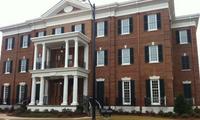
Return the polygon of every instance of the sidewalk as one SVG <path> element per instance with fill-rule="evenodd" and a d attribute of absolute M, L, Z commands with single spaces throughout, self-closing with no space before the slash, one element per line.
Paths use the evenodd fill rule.
<path fill-rule="evenodd" d="M 5 114 L 0 114 L 0 120 L 90 120 L 90 117 L 86 117 L 76 118 L 26 118 L 14 117 L 8 116 Z"/>

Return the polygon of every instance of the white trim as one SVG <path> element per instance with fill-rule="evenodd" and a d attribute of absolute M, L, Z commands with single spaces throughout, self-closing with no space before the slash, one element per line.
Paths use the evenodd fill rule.
<path fill-rule="evenodd" d="M 160 76 L 157 76 L 153 75 L 155 76 L 150 76 L 149 79 L 160 79 Z"/>
<path fill-rule="evenodd" d="M 121 60 L 122 64 L 120 65 L 130 65 L 131 63 L 131 57 L 130 59 L 131 55 L 130 56 L 131 49 L 129 48 L 123 48 L 122 50 L 121 48 L 121 53 L 122 55 Z M 124 55 L 123 50 L 129 50 L 129 63 L 124 63 L 124 59 L 123 61 Z"/>
<path fill-rule="evenodd" d="M 131 79 L 131 77 L 124 77 L 120 79 L 123 81 L 130 81 Z"/>
<path fill-rule="evenodd" d="M 105 21 L 100 21 L 102 22 L 97 22 L 97 29 L 96 27 L 97 31 L 97 38 L 104 37 L 105 37 Z M 103 34 L 101 35 L 99 35 L 99 30 L 100 28 L 99 27 L 103 27 Z M 101 26 L 101 25 L 102 25 L 103 26 Z"/>
<path fill-rule="evenodd" d="M 187 80 L 182 82 L 184 84 L 191 84 L 191 81 Z"/>
<path fill-rule="evenodd" d="M 3 86 L 10 86 L 10 83 L 4 83 Z"/>
<path fill-rule="evenodd" d="M 151 99 L 151 105 L 160 105 L 161 104 L 160 101 L 160 80 L 158 79 L 150 79 L 150 85 Z M 158 83 L 158 102 L 156 103 L 153 102 L 153 98 L 152 85 L 152 81 L 157 81 Z"/>
<path fill-rule="evenodd" d="M 126 19 L 122 19 L 120 20 L 121 24 L 121 35 L 125 35 L 130 34 L 130 19 L 128 18 L 124 18 Z M 128 31 L 126 32 L 125 33 L 123 27 L 124 29 L 124 24 L 123 24 L 126 20 L 128 23 L 127 22 L 128 26 L 127 24 L 128 28 Z"/>
<path fill-rule="evenodd" d="M 157 14 L 150 14 L 148 15 L 147 16 L 148 26 L 148 30 L 149 32 L 158 30 L 158 25 L 157 21 L 158 23 L 157 18 Z M 151 29 L 149 28 L 150 24 L 149 26 L 150 22 L 149 23 L 150 16 L 154 16 L 156 18 L 154 20 L 155 24 L 155 28 Z"/>
<path fill-rule="evenodd" d="M 149 47 L 148 45 L 149 53 L 149 63 L 159 63 L 159 50 L 158 45 L 150 45 Z M 150 47 L 152 47 L 155 46 L 157 51 L 156 50 L 157 54 L 157 61 L 151 61 L 151 51 Z"/>
<path fill-rule="evenodd" d="M 97 82 L 101 82 L 105 81 L 105 78 L 97 78 L 96 80 Z"/>
<path fill-rule="evenodd" d="M 96 62 L 97 60 L 97 65 L 95 66 L 100 67 L 106 66 L 105 65 L 105 51 L 103 50 L 99 50 L 101 51 L 97 51 L 97 58 Z M 98 52 L 103 52 L 104 56 L 103 54 L 103 59 L 104 63 L 102 64 L 98 64 L 99 60 L 99 57 L 98 54 L 99 56 Z"/>
<path fill-rule="evenodd" d="M 26 83 L 24 82 L 20 82 L 19 85 L 22 86 L 26 85 Z"/>
<path fill-rule="evenodd" d="M 122 83 L 122 101 L 123 105 L 131 105 L 131 96 L 132 98 L 131 91 L 131 81 L 129 80 L 123 80 Z M 124 83 L 127 82 L 129 83 L 129 102 L 125 102 L 125 98 L 124 87 Z"/>

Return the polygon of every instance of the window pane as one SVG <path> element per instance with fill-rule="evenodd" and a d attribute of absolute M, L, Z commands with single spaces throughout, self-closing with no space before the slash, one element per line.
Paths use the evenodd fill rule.
<path fill-rule="evenodd" d="M 125 104 L 130 105 L 131 103 L 131 96 L 130 85 L 130 81 L 123 81 L 123 87 L 122 85 L 123 89 L 123 104 L 124 104 L 127 105 Z"/>
<path fill-rule="evenodd" d="M 55 34 L 61 34 L 62 33 L 62 29 L 60 28 L 56 28 L 55 30 Z"/>
<path fill-rule="evenodd" d="M 153 15 L 148 15 L 148 30 L 157 30 L 157 15 L 155 14 L 151 14 Z"/>
<path fill-rule="evenodd" d="M 130 64 L 130 49 L 122 49 L 122 64 Z"/>
<path fill-rule="evenodd" d="M 7 45 L 7 50 L 12 50 L 12 43 L 13 45 L 12 41 L 13 43 L 13 38 L 8 38 Z"/>
<path fill-rule="evenodd" d="M 22 48 L 27 48 L 28 46 L 28 35 L 24 35 L 26 36 L 23 36 L 23 39 Z"/>
<path fill-rule="evenodd" d="M 82 25 L 80 23 L 79 25 L 75 25 L 75 32 L 82 32 Z"/>
<path fill-rule="evenodd" d="M 151 80 L 151 95 L 152 99 L 151 100 L 152 104 L 160 104 L 160 95 L 159 84 L 159 80 Z"/>
<path fill-rule="evenodd" d="M 4 91 L 3 100 L 3 104 L 7 104 L 8 95 L 9 89 L 9 87 L 8 86 L 4 86 Z"/>
<path fill-rule="evenodd" d="M 101 37 L 104 36 L 104 29 L 105 25 L 104 27 L 104 22 L 98 22 L 97 25 L 97 37 Z"/>
<path fill-rule="evenodd" d="M 158 56 L 158 46 L 149 46 L 149 59 L 150 63 L 154 62 L 158 62 L 159 61 Z"/>
<path fill-rule="evenodd" d="M 97 54 L 97 66 L 105 65 L 104 64 L 104 51 L 98 51 Z"/>
<path fill-rule="evenodd" d="M 21 72 L 26 72 L 26 59 L 22 59 L 21 62 Z"/>
<path fill-rule="evenodd" d="M 184 31 L 179 31 L 180 44 L 187 44 L 188 42 L 187 30 L 182 30 Z"/>
<path fill-rule="evenodd" d="M 44 32 L 39 32 L 38 35 L 38 37 L 40 37 L 44 36 Z"/>
<path fill-rule="evenodd" d="M 129 25 L 130 27 L 130 23 L 129 19 L 123 19 L 125 20 L 121 20 L 121 24 L 122 34 L 129 34 L 130 33 L 130 29 Z"/>
<path fill-rule="evenodd" d="M 11 66 L 11 61 L 9 60 L 7 61 L 6 62 L 5 69 L 5 73 L 10 73 L 10 72 L 11 68 L 10 70 Z"/>

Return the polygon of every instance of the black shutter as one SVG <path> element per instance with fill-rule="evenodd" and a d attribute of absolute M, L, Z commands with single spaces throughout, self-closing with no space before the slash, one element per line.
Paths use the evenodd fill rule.
<path fill-rule="evenodd" d="M 191 84 L 185 84 L 183 85 L 184 89 L 184 97 L 187 98 L 192 98 L 191 89 Z"/>
<path fill-rule="evenodd" d="M 159 13 L 157 13 L 157 25 L 158 29 L 161 29 L 161 14 Z"/>
<path fill-rule="evenodd" d="M 165 97 L 165 89 L 164 80 L 162 79 L 160 79 L 160 97 L 163 98 Z"/>
<path fill-rule="evenodd" d="M 189 60 L 189 56 L 182 56 L 181 60 L 182 62 L 182 69 L 189 69 L 190 67 Z"/>
<path fill-rule="evenodd" d="M 21 72 L 21 58 L 19 61 L 18 72 Z"/>
<path fill-rule="evenodd" d="M 132 48 L 130 48 L 130 64 L 133 64 L 134 62 L 134 49 Z"/>
<path fill-rule="evenodd" d="M 8 43 L 8 39 L 5 39 L 5 48 L 7 51 Z"/>
<path fill-rule="evenodd" d="M 130 33 L 134 32 L 133 31 L 133 18 L 131 16 L 129 19 L 129 25 Z"/>
<path fill-rule="evenodd" d="M 72 25 L 71 27 L 71 31 L 74 32 L 75 30 L 75 25 Z"/>
<path fill-rule="evenodd" d="M 150 99 L 151 97 L 151 93 L 150 84 L 150 80 L 146 80 L 146 97 Z"/>
<path fill-rule="evenodd" d="M 85 34 L 85 24 L 81 24 L 82 29 L 81 27 L 81 29 L 83 34 Z"/>
<path fill-rule="evenodd" d="M 121 65 L 122 63 L 122 50 L 120 48 L 118 51 L 118 64 Z"/>
<path fill-rule="evenodd" d="M 52 35 L 56 34 L 55 33 L 55 28 L 53 28 L 52 31 Z"/>
<path fill-rule="evenodd" d="M 187 30 L 188 43 L 191 43 L 192 40 L 191 35 L 191 30 Z"/>
<path fill-rule="evenodd" d="M 7 72 L 5 70 L 6 65 L 6 61 L 4 61 L 3 64 L 3 73 Z"/>
<path fill-rule="evenodd" d="M 31 35 L 29 33 L 28 38 L 28 48 L 30 46 L 31 40 Z"/>
<path fill-rule="evenodd" d="M 108 21 L 105 21 L 104 24 L 104 36 L 107 36 L 108 34 Z"/>
<path fill-rule="evenodd" d="M 15 38 L 13 36 L 12 43 L 12 49 L 14 49 L 15 43 Z"/>
<path fill-rule="evenodd" d="M 145 46 L 145 62 L 148 63 L 149 61 L 149 46 Z"/>
<path fill-rule="evenodd" d="M 61 33 L 64 33 L 64 27 L 61 27 Z"/>
<path fill-rule="evenodd" d="M 121 20 L 118 20 L 118 33 L 120 36 L 121 32 Z"/>
<path fill-rule="evenodd" d="M 144 15 L 144 30 L 147 31 L 148 29 L 148 16 L 146 15 Z"/>
<path fill-rule="evenodd" d="M 39 35 L 39 33 L 37 31 L 35 34 L 35 37 L 38 37 Z"/>
<path fill-rule="evenodd" d="M 8 93 L 7 104 L 10 105 L 10 104 L 11 98 L 10 100 L 11 96 L 11 86 L 8 86 Z"/>
<path fill-rule="evenodd" d="M 104 52 L 104 65 L 107 65 L 108 63 L 108 53 L 106 49 Z"/>
<path fill-rule="evenodd" d="M 158 45 L 158 49 L 159 57 L 159 62 L 163 62 L 163 50 L 162 45 Z"/>
<path fill-rule="evenodd" d="M 12 66 L 13 68 L 12 64 L 13 66 L 13 61 L 10 61 L 10 73 L 12 73 Z"/>
<path fill-rule="evenodd" d="M 2 84 L 1 91 L 1 103 L 3 101 L 4 91 L 4 86 Z"/>
<path fill-rule="evenodd" d="M 131 80 L 131 105 L 134 106 L 135 104 L 135 81 L 133 80 Z"/>
<path fill-rule="evenodd" d="M 122 81 L 120 81 L 122 80 L 118 81 L 118 105 L 122 105 Z"/>
<path fill-rule="evenodd" d="M 16 92 L 16 103 L 17 103 L 21 102 L 19 100 L 19 93 L 20 85 L 17 85 Z"/>
<path fill-rule="evenodd" d="M 176 43 L 179 44 L 180 42 L 180 40 L 179 31 L 176 31 Z"/>
<path fill-rule="evenodd" d="M 47 31 L 44 31 L 44 35 L 45 37 L 47 33 L 45 32 Z"/>
<path fill-rule="evenodd" d="M 26 100 L 28 95 L 28 88 L 27 84 L 25 84 L 24 88 L 25 92 L 24 90 L 24 96 L 23 100 Z"/>
<path fill-rule="evenodd" d="M 26 72 L 28 72 L 29 68 L 29 59 L 26 59 Z"/>
<path fill-rule="evenodd" d="M 22 34 L 20 41 L 20 46 L 22 49 L 23 45 L 23 36 Z"/>

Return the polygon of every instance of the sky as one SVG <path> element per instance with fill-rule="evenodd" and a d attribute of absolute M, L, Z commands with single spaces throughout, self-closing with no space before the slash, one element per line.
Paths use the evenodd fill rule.
<path fill-rule="evenodd" d="M 61 0 L 0 0 L 0 27 L 6 26 L 18 23 L 24 22 L 24 21 L 40 17 L 43 14 L 53 6 Z M 175 2 L 175 10 L 176 16 L 185 15 L 187 14 L 200 13 L 200 9 L 199 4 L 200 6 L 200 0 L 174 0 Z M 96 3 L 96 5 L 100 5 L 110 3 L 117 2 L 121 2 L 126 1 L 128 0 L 91 0 L 92 3 Z M 198 27 L 197 35 L 198 39 L 199 41 L 200 39 L 200 27 Z M 2 36 L 0 32 L 0 45 L 1 47 Z M 200 47 L 200 42 L 198 42 L 198 46 Z M 200 50 L 199 48 L 199 52 L 200 54 Z"/>

